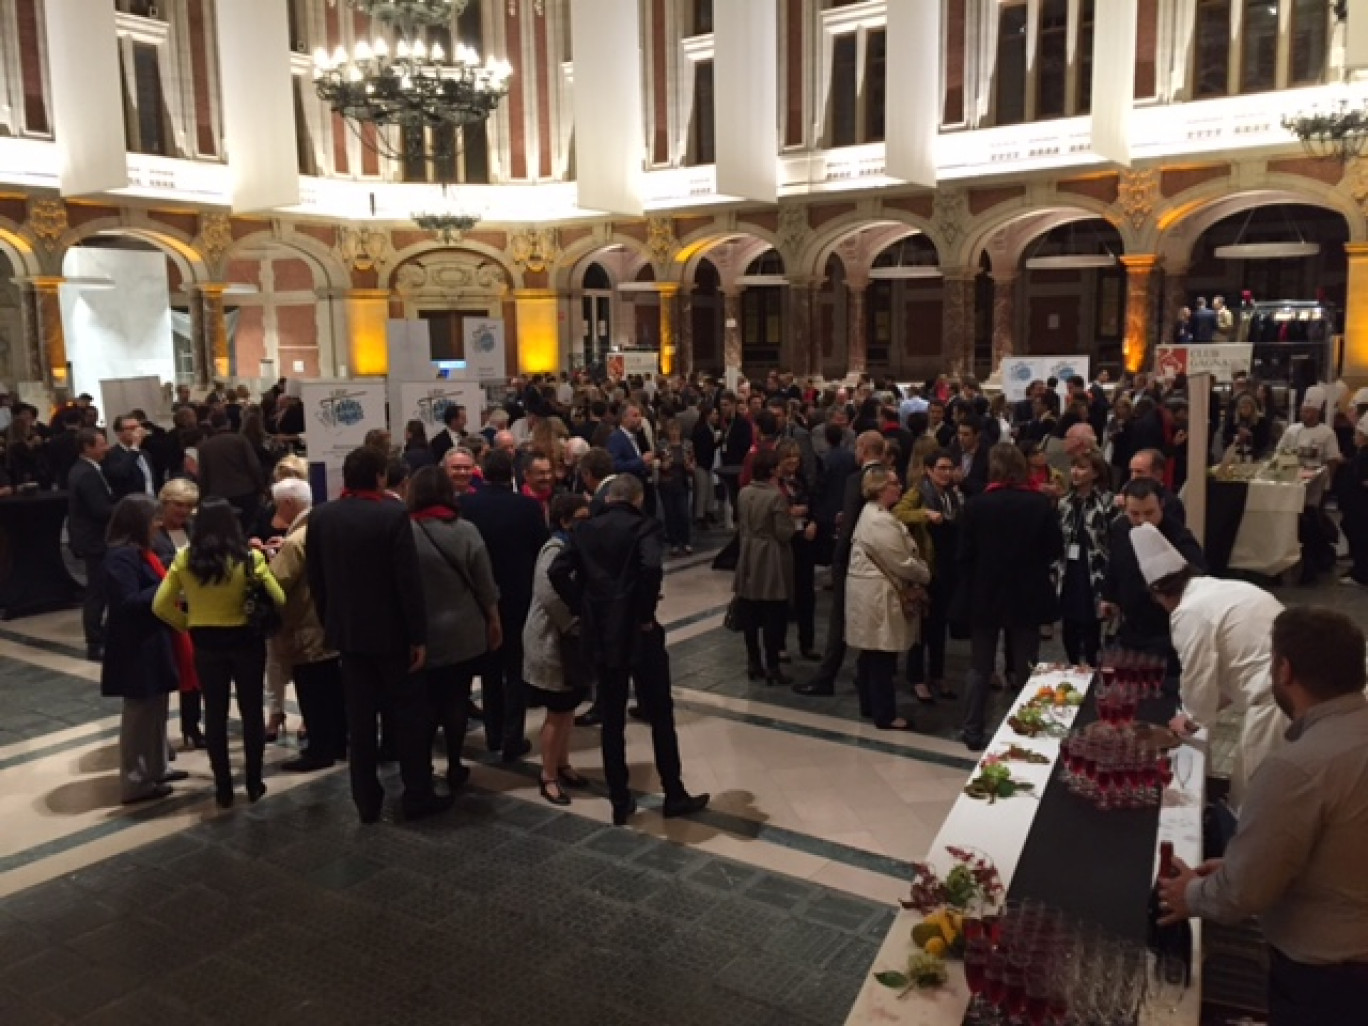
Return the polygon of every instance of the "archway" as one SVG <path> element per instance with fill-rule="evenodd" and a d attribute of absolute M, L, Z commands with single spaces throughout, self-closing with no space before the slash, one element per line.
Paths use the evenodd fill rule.
<path fill-rule="evenodd" d="M 993 370 L 1007 346 L 1000 333 L 1005 329 L 1011 329 L 1011 351 L 1021 354 L 1089 356 L 1095 365 L 1120 366 L 1125 325 L 1126 273 L 1120 259 L 1125 252 L 1123 238 L 1115 226 L 1102 218 L 1072 219 L 1049 228 L 1023 245 L 1017 258 L 1018 279 L 1012 321 L 1008 325 L 996 309 L 1001 294 L 997 285 L 1006 277 L 997 275 L 997 263 L 989 274 L 993 278 L 992 357 Z"/>
<path fill-rule="evenodd" d="M 472 242 L 463 240 L 459 245 L 413 247 L 400 253 L 389 274 L 381 276 L 382 285 L 390 283 L 393 302 L 405 318 L 425 321 L 429 326 L 432 359 L 439 361 L 461 361 L 465 359 L 464 324 L 467 318 L 502 317 L 505 297 L 512 285 L 508 270 L 502 262 Z M 511 368 L 517 366 L 515 336 L 509 331 L 507 355 Z"/>

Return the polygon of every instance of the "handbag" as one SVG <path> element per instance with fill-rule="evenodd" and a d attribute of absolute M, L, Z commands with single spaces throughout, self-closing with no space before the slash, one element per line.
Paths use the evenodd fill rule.
<path fill-rule="evenodd" d="M 909 619 L 919 619 L 923 617 L 929 604 L 929 596 L 924 586 L 900 581 L 888 573 L 862 544 L 866 556 L 870 562 L 878 568 L 898 596 L 903 615 Z"/>
<path fill-rule="evenodd" d="M 737 633 L 744 631 L 744 620 L 740 605 L 742 600 L 734 595 L 727 607 L 723 623 L 724 628 L 729 631 Z"/>
<path fill-rule="evenodd" d="M 259 553 L 253 553 L 251 567 L 245 571 L 246 575 L 243 610 L 247 627 L 255 633 L 267 638 L 274 636 L 283 627 L 283 620 L 280 612 L 256 569 L 256 561 L 259 557 Z"/>

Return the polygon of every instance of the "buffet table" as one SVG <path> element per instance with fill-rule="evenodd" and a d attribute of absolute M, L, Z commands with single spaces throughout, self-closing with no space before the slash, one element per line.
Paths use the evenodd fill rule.
<path fill-rule="evenodd" d="M 1217 574 L 1230 570 L 1246 571 L 1274 578 L 1297 564 L 1302 557 L 1299 533 L 1300 516 L 1307 505 L 1317 505 L 1323 494 L 1326 476 L 1323 470 L 1305 476 L 1300 481 L 1284 482 L 1264 479 L 1228 480 L 1212 477 L 1207 484 L 1207 517 L 1204 544 L 1210 571 Z"/>
<path fill-rule="evenodd" d="M 85 590 L 67 571 L 62 550 L 62 532 L 68 509 L 68 493 L 41 491 L 0 498 L 0 616 L 7 620 L 77 605 Z"/>
<path fill-rule="evenodd" d="M 1101 812 L 1068 791 L 1055 774 L 1062 742 L 1055 736 L 1019 736 L 1005 720 L 984 753 L 985 760 L 1012 745 L 1033 750 L 1049 760 L 1044 764 L 1011 761 L 1011 777 L 1034 784 L 1034 792 L 990 803 L 964 795 L 955 804 L 924 859 L 943 874 L 953 865 L 946 846 L 975 849 L 993 859 L 1009 900 L 1037 899 L 1128 939 L 1144 942 L 1148 893 L 1157 870 L 1160 841 L 1173 841 L 1176 855 L 1191 866 L 1201 864 L 1205 760 L 1201 746 L 1184 745 L 1172 753 L 1174 775 L 1159 808 Z M 939 988 L 902 994 L 875 981 L 873 972 L 905 969 L 912 948 L 911 931 L 925 917 L 919 911 L 901 910 L 847 1019 L 847 1024 L 899 1023 L 911 1026 L 960 1026 L 971 1000 L 961 960 L 948 961 L 948 981 Z M 1085 693 L 1091 688 L 1092 672 L 1078 669 L 1042 669 L 1024 686 L 1011 712 L 1014 716 L 1042 687 L 1067 682 Z M 1193 979 L 1177 1015 L 1165 1018 L 1173 1024 L 1196 1024 L 1200 1018 L 1200 923 L 1194 921 Z M 1080 727 L 1097 718 L 1095 705 L 1086 694 L 1083 707 L 1058 709 L 1055 717 L 1062 724 Z M 1139 718 L 1159 723 L 1172 706 L 1171 698 L 1142 703 Z"/>

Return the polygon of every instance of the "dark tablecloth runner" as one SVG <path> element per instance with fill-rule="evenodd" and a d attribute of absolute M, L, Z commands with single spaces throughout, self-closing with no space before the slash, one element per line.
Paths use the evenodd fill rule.
<path fill-rule="evenodd" d="M 1230 558 L 1245 511 L 1249 487 L 1248 483 L 1243 481 L 1223 481 L 1209 480 L 1207 488 L 1207 504 L 1205 534 L 1203 545 L 1209 571 L 1214 575 L 1224 574 L 1228 570 Z"/>
<path fill-rule="evenodd" d="M 1152 888 L 1159 808 L 1100 812 L 1092 803 L 1069 792 L 1061 780 L 1059 767 L 1042 797 L 1007 896 L 1012 899 L 1034 898 L 1086 921 L 1098 923 L 1111 933 L 1145 942 L 1147 927 L 1147 899 Z M 1176 709 L 1172 698 L 1142 702 L 1138 718 L 1165 724 Z M 1098 719 L 1095 700 L 1091 691 L 1074 724 L 1080 728 Z"/>
<path fill-rule="evenodd" d="M 70 606 L 80 601 L 85 590 L 67 571 L 61 547 L 61 531 L 67 515 L 68 497 L 66 492 L 39 492 L 32 494 L 0 498 L 0 615 L 7 620 Z"/>

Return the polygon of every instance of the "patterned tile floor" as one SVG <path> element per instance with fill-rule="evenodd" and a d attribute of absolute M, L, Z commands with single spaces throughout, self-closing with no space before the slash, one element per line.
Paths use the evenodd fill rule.
<path fill-rule="evenodd" d="M 80 659 L 78 617 L 71 612 L 0 624 L 0 904 L 0 1024 L 325 1023 L 669 1023 L 841 1024 L 891 920 L 910 859 L 921 857 L 963 783 L 968 753 L 954 742 L 961 702 L 904 703 L 922 732 L 891 737 L 859 722 L 847 665 L 833 699 L 810 699 L 745 681 L 742 640 L 719 627 L 731 580 L 695 556 L 670 573 L 662 618 L 670 623 L 680 738 L 689 786 L 715 792 L 713 807 L 695 821 L 662 821 L 649 800 L 630 830 L 611 828 L 601 792 L 557 811 L 537 799 L 535 762 L 507 767 L 476 763 L 471 789 L 451 814 L 417 824 L 356 825 L 342 772 L 301 780 L 270 774 L 271 793 L 258 805 L 217 813 L 202 752 L 179 757 L 192 778 L 166 803 L 129 810 L 116 803 L 117 703 L 98 698 L 98 668 Z M 1333 603 L 1368 623 L 1368 592 L 1331 585 L 1277 590 L 1283 601 Z M 646 730 L 629 728 L 629 758 L 642 793 L 655 790 Z M 573 744 L 577 765 L 598 777 L 595 734 L 578 730 Z M 957 687 L 965 669 L 964 645 L 951 643 L 948 670 Z M 1217 731 L 1217 763 L 1233 735 Z M 813 667 L 798 661 L 789 672 L 800 678 Z M 828 598 L 819 595 L 819 640 Z"/>

